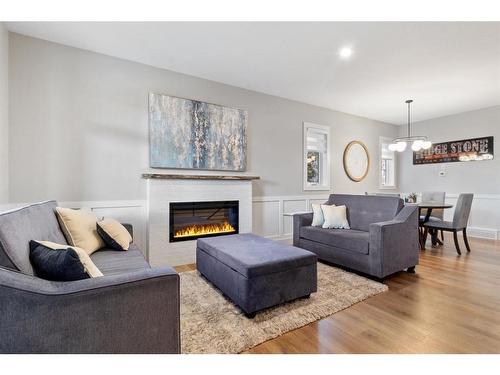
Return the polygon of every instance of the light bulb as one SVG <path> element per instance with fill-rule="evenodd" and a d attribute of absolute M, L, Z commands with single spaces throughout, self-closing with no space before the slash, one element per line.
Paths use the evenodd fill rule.
<path fill-rule="evenodd" d="M 432 142 L 430 141 L 424 141 L 421 143 L 421 147 L 426 150 L 430 148 L 432 146 Z"/>
<path fill-rule="evenodd" d="M 343 47 L 339 50 L 339 54 L 342 59 L 349 59 L 353 53 L 352 47 L 346 46 L 344 47 Z"/>
<path fill-rule="evenodd" d="M 398 143 L 397 141 L 397 150 L 398 152 L 402 152 L 405 151 L 406 147 L 407 147 L 407 143 L 403 141 L 399 141 Z"/>
<path fill-rule="evenodd" d="M 396 151 L 398 147 L 397 144 L 393 143 L 390 143 L 388 147 L 389 151 Z"/>
<path fill-rule="evenodd" d="M 416 151 L 420 151 L 422 147 L 422 142 L 421 140 L 417 140 L 413 142 L 411 147 L 413 151 L 418 152 Z"/>

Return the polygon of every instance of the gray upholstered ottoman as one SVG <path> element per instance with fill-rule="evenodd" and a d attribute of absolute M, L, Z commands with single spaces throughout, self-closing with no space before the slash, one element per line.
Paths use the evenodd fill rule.
<path fill-rule="evenodd" d="M 317 259 L 316 255 L 308 251 L 250 234 L 239 234 L 233 235 L 198 239 L 196 254 L 198 271 L 211 282 L 244 311 L 248 317 L 253 317 L 257 311 L 298 298 L 308 296 L 317 290 Z"/>

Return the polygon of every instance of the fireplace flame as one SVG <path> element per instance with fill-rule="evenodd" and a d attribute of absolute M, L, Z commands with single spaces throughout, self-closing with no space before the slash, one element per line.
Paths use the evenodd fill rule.
<path fill-rule="evenodd" d="M 217 224 L 193 225 L 177 230 L 174 234 L 174 238 L 184 237 L 199 236 L 208 234 L 225 233 L 235 232 L 235 229 L 229 222 L 225 221 L 225 222 Z"/>

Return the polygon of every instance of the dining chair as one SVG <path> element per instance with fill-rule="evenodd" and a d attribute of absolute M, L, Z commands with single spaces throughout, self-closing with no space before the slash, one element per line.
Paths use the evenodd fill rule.
<path fill-rule="evenodd" d="M 441 204 L 444 204 L 445 202 L 446 193 L 437 191 L 428 191 L 426 192 L 422 192 L 421 198 L 421 202 Z M 433 209 L 429 218 L 429 221 L 443 221 L 444 217 L 444 209 Z M 423 222 L 425 218 L 427 210 L 421 210 L 423 211 L 419 221 Z M 444 241 L 444 237 L 443 230 L 440 230 L 441 240 Z"/>
<path fill-rule="evenodd" d="M 424 224 L 424 244 L 427 237 L 429 229 L 453 232 L 455 245 L 457 253 L 460 255 L 461 253 L 458 241 L 457 231 L 462 231 L 465 245 L 468 252 L 471 251 L 468 241 L 466 231 L 471 209 L 473 198 L 473 193 L 461 193 L 458 198 L 453 217 L 453 221 L 429 221 Z"/>

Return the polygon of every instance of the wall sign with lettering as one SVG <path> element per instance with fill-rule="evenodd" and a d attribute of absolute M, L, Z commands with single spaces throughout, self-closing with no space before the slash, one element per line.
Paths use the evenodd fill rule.
<path fill-rule="evenodd" d="M 493 136 L 484 137 L 464 140 L 446 142 L 433 144 L 428 150 L 424 150 L 413 152 L 413 164 L 416 165 L 420 164 L 443 163 L 471 161 L 491 160 L 494 156 L 494 147 Z"/>

